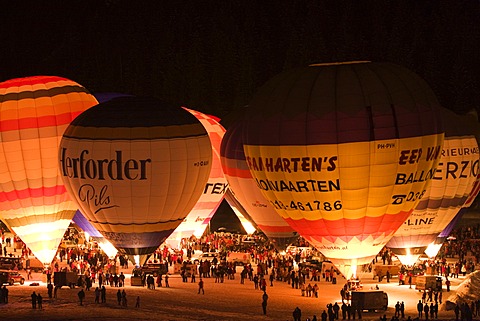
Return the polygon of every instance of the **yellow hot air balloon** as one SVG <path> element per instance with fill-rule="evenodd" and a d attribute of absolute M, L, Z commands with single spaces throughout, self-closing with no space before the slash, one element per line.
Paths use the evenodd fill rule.
<path fill-rule="evenodd" d="M 204 127 L 191 113 L 179 107 L 175 107 L 153 98 L 139 97 L 119 97 L 100 104 L 81 114 L 67 129 L 60 144 L 59 159 L 62 177 L 70 194 L 76 201 L 81 211 L 93 226 L 122 253 L 132 256 L 139 255 L 137 263 L 142 264 L 175 229 L 192 209 L 201 195 L 209 176 L 212 159 L 211 143 Z"/>
<path fill-rule="evenodd" d="M 424 193 L 435 172 L 440 156 L 444 133 L 437 112 L 439 104 L 432 90 L 419 76 L 407 69 L 391 63 L 349 62 L 313 65 L 284 72 L 270 80 L 255 96 L 250 104 L 244 127 L 244 150 L 250 171 L 261 191 L 279 213 L 296 231 L 334 263 L 345 267 L 344 271 L 359 264 L 369 263 L 410 214 Z"/>
<path fill-rule="evenodd" d="M 57 159 L 58 147 L 63 133 L 71 121 L 82 112 L 97 103 L 96 99 L 82 86 L 68 79 L 54 76 L 37 76 L 9 80 L 0 84 L 0 216 L 26 244 L 37 258 L 45 264 L 51 263 L 66 230 L 77 209 L 75 203 L 71 201 L 61 179 Z"/>

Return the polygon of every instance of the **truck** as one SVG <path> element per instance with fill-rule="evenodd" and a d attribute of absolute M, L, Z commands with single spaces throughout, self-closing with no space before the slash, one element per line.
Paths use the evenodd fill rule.
<path fill-rule="evenodd" d="M 442 279 L 440 276 L 430 275 L 420 275 L 416 277 L 415 285 L 416 290 L 423 291 L 425 291 L 431 288 L 434 291 L 440 291 L 442 288 Z"/>
<path fill-rule="evenodd" d="M 54 272 L 53 278 L 54 282 L 54 286 L 58 287 L 67 286 L 71 288 L 72 289 L 77 285 L 79 278 L 78 274 L 74 272 L 66 271 L 61 271 L 57 272 Z"/>
<path fill-rule="evenodd" d="M 357 290 L 351 292 L 351 306 L 363 310 L 367 310 L 370 312 L 384 310 L 382 311 L 386 311 L 388 307 L 388 296 L 386 292 L 379 290 Z"/>

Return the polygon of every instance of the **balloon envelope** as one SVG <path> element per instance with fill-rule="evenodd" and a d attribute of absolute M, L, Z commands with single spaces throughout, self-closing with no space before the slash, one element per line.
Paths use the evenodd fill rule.
<path fill-rule="evenodd" d="M 220 157 L 220 149 L 221 141 L 226 130 L 218 123 L 218 118 L 190 109 L 184 108 L 197 118 L 205 128 L 209 136 L 212 146 L 212 164 L 210 174 L 207 182 L 205 185 L 201 195 L 194 207 L 181 223 L 169 237 L 165 242 L 177 248 L 182 238 L 188 238 L 192 236 L 201 237 L 210 221 L 212 217 L 215 213 L 222 201 L 228 185 L 221 166 Z"/>
<path fill-rule="evenodd" d="M 473 134 L 465 116 L 459 116 L 450 111 L 442 108 L 441 113 L 444 119 L 445 131 L 445 137 L 440 160 L 431 183 L 426 192 L 412 213 L 396 232 L 387 245 L 397 256 L 403 264 L 413 265 L 419 257 L 455 217 L 465 203 L 471 192 L 479 171 L 479 149 L 476 137 Z"/>
<path fill-rule="evenodd" d="M 182 221 L 194 206 L 202 192 L 210 172 L 212 155 L 211 145 L 206 131 L 200 122 L 190 113 L 179 107 L 174 107 L 153 98 L 137 97 L 119 97 L 98 105 L 82 114 L 68 128 L 61 142 L 59 156 L 62 177 L 69 192 L 75 199 L 82 212 L 101 234 L 113 244 L 122 253 L 130 255 L 147 255 L 154 252 Z"/>
<path fill-rule="evenodd" d="M 244 147 L 247 163 L 251 173 L 265 197 L 296 231 L 334 263 L 350 265 L 369 263 L 406 219 L 420 199 L 432 177 L 440 156 L 443 134 L 437 111 L 439 104 L 433 92 L 425 82 L 412 72 L 402 67 L 388 63 L 352 62 L 315 65 L 284 72 L 267 82 L 254 97 L 246 117 L 244 131 Z"/>
<path fill-rule="evenodd" d="M 66 230 L 78 207 L 70 199 L 61 179 L 57 160 L 58 146 L 64 131 L 71 121 L 82 112 L 97 103 L 96 99 L 82 86 L 68 79 L 54 76 L 36 76 L 9 80 L 0 84 L 0 216 L 22 240 L 39 260 L 46 264 L 51 263 Z"/>

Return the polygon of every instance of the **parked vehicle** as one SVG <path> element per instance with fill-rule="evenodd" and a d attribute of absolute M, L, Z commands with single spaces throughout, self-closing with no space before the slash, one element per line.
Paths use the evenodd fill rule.
<path fill-rule="evenodd" d="M 132 274 L 138 275 L 142 275 L 143 273 L 147 274 L 151 274 L 155 277 L 166 274 L 168 271 L 168 267 L 167 263 L 153 262 L 146 262 L 142 267 L 138 268 L 134 268 Z"/>
<path fill-rule="evenodd" d="M 25 261 L 25 269 L 29 269 L 34 272 L 43 272 L 44 268 L 44 264 L 41 261 L 34 257 L 30 258 Z"/>
<path fill-rule="evenodd" d="M 386 311 L 388 307 L 388 296 L 386 292 L 379 290 L 364 290 L 360 291 L 351 291 L 351 303 L 352 307 L 356 307 L 362 310 L 367 310 L 370 312 L 384 310 L 382 311 Z"/>
<path fill-rule="evenodd" d="M 0 269 L 13 270 L 16 268 L 21 271 L 24 267 L 23 260 L 23 258 L 17 257 L 0 257 Z"/>
<path fill-rule="evenodd" d="M 250 264 L 251 260 L 251 254 L 247 252 L 230 252 L 227 254 L 226 261 L 227 263 L 231 263 L 230 262 L 234 263 L 234 265 L 243 265 Z"/>
<path fill-rule="evenodd" d="M 194 264 L 198 264 L 200 260 L 203 261 L 213 261 L 214 258 L 219 258 L 219 253 L 215 252 L 204 252 L 197 257 L 198 258 L 193 259 Z"/>
<path fill-rule="evenodd" d="M 0 285 L 7 283 L 12 286 L 16 283 L 18 283 L 22 286 L 25 282 L 25 278 L 17 271 L 5 270 L 0 270 Z"/>
<path fill-rule="evenodd" d="M 74 272 L 64 271 L 60 271 L 58 272 L 54 272 L 53 278 L 54 282 L 54 285 L 59 287 L 66 286 L 70 287 L 71 289 L 75 288 L 76 285 L 78 285 L 79 278 L 78 274 Z"/>
<path fill-rule="evenodd" d="M 425 291 L 431 288 L 432 290 L 436 291 L 440 291 L 442 288 L 442 278 L 439 276 L 432 275 L 426 276 L 427 275 L 416 276 L 415 286 L 416 284 L 416 290 L 423 291 Z"/>

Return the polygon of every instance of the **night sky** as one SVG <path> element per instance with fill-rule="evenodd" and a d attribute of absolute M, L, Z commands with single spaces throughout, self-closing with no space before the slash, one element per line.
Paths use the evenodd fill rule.
<path fill-rule="evenodd" d="M 258 88 L 271 77 L 284 70 L 313 63 L 356 60 L 389 61 L 414 70 L 430 84 L 443 106 L 462 114 L 474 108 L 480 109 L 480 1 L 416 1 L 227 1 L 143 1 L 87 0 L 83 1 L 3 1 L 0 12 L 1 29 L 0 38 L 0 81 L 32 75 L 56 75 L 69 78 L 83 85 L 93 93 L 117 92 L 158 97 L 169 102 L 223 117 L 231 111 L 247 105 Z"/>

